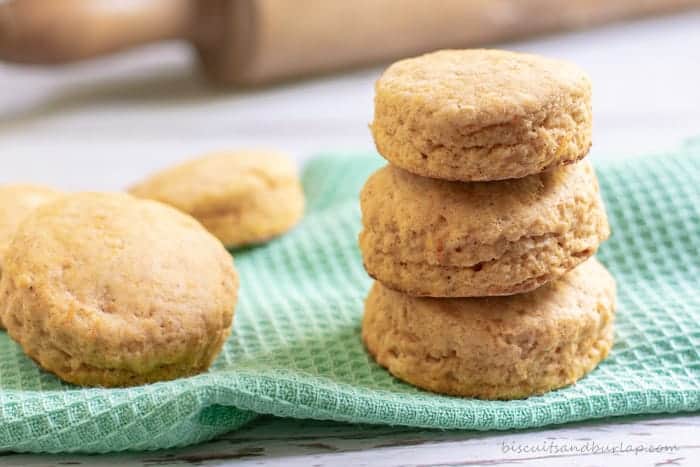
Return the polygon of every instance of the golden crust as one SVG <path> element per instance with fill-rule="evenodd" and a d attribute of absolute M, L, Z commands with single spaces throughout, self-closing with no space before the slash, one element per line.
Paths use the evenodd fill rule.
<path fill-rule="evenodd" d="M 376 281 L 366 301 L 362 330 L 363 342 L 376 361 L 398 378 L 421 388 L 440 393 L 486 399 L 515 399 L 543 393 L 572 384 L 594 368 L 606 357 L 612 345 L 615 302 L 615 281 L 601 264 L 592 258 L 561 278 L 529 293 L 505 297 L 450 299 L 416 298 L 394 291 Z"/>
<path fill-rule="evenodd" d="M 378 152 L 393 164 L 419 175 L 450 180 L 484 181 L 523 177 L 563 163 L 570 163 L 584 158 L 591 145 L 592 114 L 590 101 L 591 89 L 590 80 L 582 70 L 570 63 L 532 55 L 505 51 L 476 49 L 472 50 L 444 50 L 397 62 L 388 68 L 376 83 L 374 119 L 371 128 Z"/>
<path fill-rule="evenodd" d="M 290 159 L 280 154 L 261 151 L 238 151 L 212 154 L 189 161 L 157 173 L 130 189 L 130 193 L 139 197 L 157 200 L 173 206 L 195 217 L 226 246 L 239 246 L 262 242 L 288 231 L 302 218 L 304 207 L 304 197 L 296 168 Z"/>
<path fill-rule="evenodd" d="M 191 217 L 158 202 L 137 199 L 125 194 L 83 193 L 67 196 L 38 208 L 21 224 L 6 254 L 5 273 L 0 281 L 0 292 L 6 305 L 3 318 L 9 333 L 38 364 L 68 382 L 92 386 L 130 386 L 204 372 L 220 350 L 230 331 L 237 296 L 238 278 L 230 256 L 218 241 Z"/>
<path fill-rule="evenodd" d="M 587 160 L 524 178 L 497 182 L 460 183 L 420 177 L 390 165 L 374 172 L 361 191 L 362 229 L 359 242 L 366 270 L 372 277 L 393 288 L 415 296 L 458 297 L 505 295 L 526 292 L 557 278 L 594 254 L 600 243 L 609 236 L 609 227 L 594 171 Z"/>

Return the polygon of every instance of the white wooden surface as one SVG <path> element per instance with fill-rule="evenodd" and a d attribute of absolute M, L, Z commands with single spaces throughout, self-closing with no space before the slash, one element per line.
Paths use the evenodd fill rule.
<path fill-rule="evenodd" d="M 341 466 L 421 467 L 527 465 L 546 467 L 563 465 L 639 467 L 646 466 L 698 466 L 700 459 L 700 417 L 668 416 L 662 418 L 632 417 L 602 422 L 589 422 L 567 426 L 554 430 L 497 433 L 430 431 L 386 426 L 362 426 L 325 422 L 262 418 L 252 423 L 248 428 L 228 434 L 213 442 L 182 449 L 156 452 L 116 454 L 96 456 L 65 455 L 53 456 L 11 455 L 0 459 L 2 465 L 17 467 L 35 467 L 51 465 L 146 466 L 194 465 L 215 466 L 219 465 L 304 467 Z"/>
<path fill-rule="evenodd" d="M 373 151 L 367 127 L 372 111 L 372 85 L 381 67 L 257 90 L 213 89 L 201 81 L 191 70 L 189 50 L 174 43 L 78 66 L 49 71 L 0 65 L 0 182 L 20 180 L 43 182 L 70 189 L 118 189 L 156 168 L 210 149 L 257 146 L 285 149 L 301 161 L 322 150 Z M 0 453 L 0 465 L 112 464 L 137 465 L 453 465 L 621 465 L 625 466 L 700 465 L 700 416 L 685 414 L 599 421 L 516 433 L 431 432 L 394 427 L 362 427 L 324 422 L 304 422 L 263 418 L 250 427 L 201 446 L 159 453 L 136 453 L 107 456 L 31 456 Z M 590 31 L 548 37 L 502 46 L 571 59 L 589 71 L 594 81 L 595 134 L 592 158 L 616 157 L 662 151 L 678 146 L 686 138 L 700 134 L 700 12 L 605 27 Z M 632 446 L 631 453 L 562 453 L 565 449 L 611 448 Z M 539 451 L 525 453 L 503 448 L 520 444 Z M 647 452 L 658 445 L 671 446 L 661 452 Z"/>

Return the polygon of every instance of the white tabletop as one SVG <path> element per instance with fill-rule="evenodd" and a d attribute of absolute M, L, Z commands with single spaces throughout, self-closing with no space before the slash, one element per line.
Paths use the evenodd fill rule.
<path fill-rule="evenodd" d="M 374 151 L 367 127 L 372 111 L 372 87 L 381 67 L 255 90 L 217 90 L 208 86 L 192 71 L 190 51 L 180 44 L 167 44 L 81 65 L 51 70 L 0 65 L 0 182 L 21 180 L 43 182 L 69 189 L 120 189 L 155 168 L 213 149 L 244 147 L 269 147 L 284 150 L 302 161 L 316 153 L 330 151 Z M 181 450 L 96 457 L 78 456 L 29 456 L 0 454 L 0 465 L 49 465 L 57 463 L 152 465 L 420 465 L 496 465 L 514 463 L 521 465 L 700 465 L 700 415 L 661 415 L 649 417 L 608 420 L 514 433 L 435 432 L 386 427 L 361 427 L 323 422 L 283 421 L 267 418 L 217 441 Z M 608 26 L 588 31 L 548 37 L 501 46 L 569 59 L 587 69 L 593 78 L 595 129 L 592 159 L 627 156 L 674 149 L 689 137 L 700 135 L 700 12 Z M 634 451 L 614 454 L 562 453 L 566 446 L 590 442 L 600 446 L 631 445 Z M 507 446 L 537 446 L 555 441 L 554 447 L 533 452 L 516 452 Z M 648 452 L 659 445 L 670 447 L 659 452 Z"/>

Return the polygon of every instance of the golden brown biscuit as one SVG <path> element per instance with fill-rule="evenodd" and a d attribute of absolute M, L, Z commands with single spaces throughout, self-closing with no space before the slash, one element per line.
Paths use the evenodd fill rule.
<path fill-rule="evenodd" d="M 366 270 L 374 278 L 393 288 L 415 296 L 462 297 L 506 295 L 530 291 L 560 276 L 594 254 L 600 243 L 609 236 L 609 227 L 594 171 L 588 161 L 581 162 L 524 178 L 497 182 L 462 183 L 420 177 L 390 165 L 379 170 L 368 179 L 361 193 L 361 203 L 363 228 L 359 240 Z"/>
<path fill-rule="evenodd" d="M 590 371 L 607 356 L 613 341 L 613 324 L 615 304 L 615 281 L 601 264 L 592 258 L 561 278 L 529 293 L 505 297 L 451 299 L 416 298 L 394 291 L 376 281 L 366 301 L 362 332 L 366 347 L 379 364 L 385 367 L 396 377 L 421 388 L 440 393 L 486 399 L 511 399 L 522 398 L 570 385 Z"/>
<path fill-rule="evenodd" d="M 4 319 L 9 334 L 39 365 L 71 383 L 90 386 L 130 386 L 196 374 L 206 370 L 220 350 L 230 331 L 239 282 L 231 257 L 219 242 L 191 217 L 158 202 L 137 199 L 125 194 L 84 193 L 67 196 L 38 208 L 20 226 L 5 256 L 5 272 L 0 283 L 0 291 L 6 304 Z"/>
<path fill-rule="evenodd" d="M 0 278 L 2 273 L 2 259 L 11 241 L 18 226 L 25 217 L 35 208 L 47 202 L 55 199 L 62 194 L 58 191 L 44 186 L 29 184 L 9 184 L 0 187 Z M 2 323 L 2 305 L 0 305 L 0 329 L 4 329 Z"/>
<path fill-rule="evenodd" d="M 239 246 L 263 242 L 288 231 L 302 218 L 304 206 L 304 198 L 296 167 L 290 159 L 280 154 L 261 151 L 238 151 L 213 154 L 186 162 L 158 173 L 131 188 L 130 193 L 138 197 L 154 199 L 171 205 L 195 217 L 226 246 Z"/>
<path fill-rule="evenodd" d="M 376 84 L 374 120 L 371 127 L 377 149 L 389 162 L 419 175 L 451 180 L 484 181 L 523 177 L 562 163 L 577 161 L 586 155 L 591 144 L 591 84 L 586 74 L 574 64 L 533 55 L 497 50 L 444 50 L 397 62 L 389 67 Z"/>

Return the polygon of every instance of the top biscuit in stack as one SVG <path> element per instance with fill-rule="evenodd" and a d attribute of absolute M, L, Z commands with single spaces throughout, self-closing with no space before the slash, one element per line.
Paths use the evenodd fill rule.
<path fill-rule="evenodd" d="M 590 149 L 592 120 L 590 99 L 591 83 L 585 72 L 572 63 L 532 55 L 498 50 L 445 50 L 400 61 L 388 68 L 376 84 L 375 113 L 371 128 L 378 152 L 394 165 L 420 176 L 461 181 L 487 181 L 519 178 L 582 159 Z"/>

